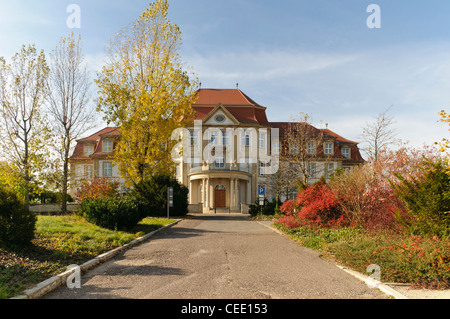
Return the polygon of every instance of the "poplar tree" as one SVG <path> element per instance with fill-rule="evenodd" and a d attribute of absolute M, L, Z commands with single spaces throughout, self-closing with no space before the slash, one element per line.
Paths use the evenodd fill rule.
<path fill-rule="evenodd" d="M 0 143 L 3 149 L 3 154 L 9 162 L 19 170 L 24 184 L 26 206 L 28 210 L 30 199 L 30 187 L 33 176 L 42 168 L 48 156 L 47 147 L 50 130 L 45 120 L 44 105 L 47 94 L 46 81 L 49 71 L 44 52 L 37 52 L 34 45 L 22 46 L 22 50 L 13 56 L 11 63 L 7 63 L 5 59 L 0 56 Z"/>
<path fill-rule="evenodd" d="M 171 134 L 174 129 L 185 126 L 192 119 L 193 113 L 191 106 L 194 100 L 197 80 L 190 77 L 183 67 L 178 51 L 181 44 L 181 33 L 177 25 L 171 23 L 167 16 L 168 4 L 166 0 L 158 0 L 149 6 L 135 22 L 118 33 L 107 51 L 107 62 L 98 76 L 96 82 L 99 88 L 97 103 L 97 109 L 105 114 L 105 120 L 120 128 L 121 136 L 115 148 L 113 158 L 122 174 L 132 185 L 156 173 L 173 173 L 174 164 L 171 158 L 171 149 L 177 141 L 171 141 Z"/>

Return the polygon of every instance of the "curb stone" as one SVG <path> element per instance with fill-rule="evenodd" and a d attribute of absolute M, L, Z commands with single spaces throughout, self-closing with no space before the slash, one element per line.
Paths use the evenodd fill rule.
<path fill-rule="evenodd" d="M 32 288 L 26 290 L 20 295 L 10 298 L 11 299 L 38 299 L 52 291 L 62 286 L 66 282 L 68 277 L 74 273 L 76 269 L 69 269 L 38 284 Z M 144 242 L 158 232 L 173 226 L 183 220 L 179 219 L 168 225 L 162 227 L 156 230 L 134 240 L 122 246 L 104 253 L 80 265 L 80 271 L 83 273 L 110 259 L 114 257 L 123 251 Z"/>

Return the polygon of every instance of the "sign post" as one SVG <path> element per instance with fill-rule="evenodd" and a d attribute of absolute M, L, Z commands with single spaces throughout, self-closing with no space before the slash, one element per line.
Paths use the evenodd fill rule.
<path fill-rule="evenodd" d="M 168 188 L 167 199 L 167 217 L 169 220 L 170 212 L 170 207 L 173 207 L 173 188 L 171 187 Z"/>
<path fill-rule="evenodd" d="M 264 205 L 265 193 L 265 188 L 263 187 L 258 187 L 258 192 L 259 202 L 261 214 L 262 216 L 262 206 Z"/>

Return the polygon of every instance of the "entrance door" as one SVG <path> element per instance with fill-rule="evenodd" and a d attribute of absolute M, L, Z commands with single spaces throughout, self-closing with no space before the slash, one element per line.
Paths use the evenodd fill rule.
<path fill-rule="evenodd" d="M 215 201 L 214 200 L 215 206 L 216 207 L 226 207 L 226 191 L 224 186 L 220 185 L 218 188 L 217 185 L 214 191 Z M 220 187 L 221 186 L 223 187 Z"/>

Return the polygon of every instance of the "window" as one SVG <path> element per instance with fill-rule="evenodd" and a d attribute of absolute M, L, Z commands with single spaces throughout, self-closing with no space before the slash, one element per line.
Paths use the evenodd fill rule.
<path fill-rule="evenodd" d="M 258 165 L 258 176 L 264 176 L 264 164 L 263 162 L 259 162 Z"/>
<path fill-rule="evenodd" d="M 112 163 L 110 162 L 103 162 L 103 177 L 112 177 Z"/>
<path fill-rule="evenodd" d="M 332 155 L 333 153 L 333 143 L 325 143 L 325 149 L 324 151 L 326 155 Z"/>
<path fill-rule="evenodd" d="M 112 152 L 113 148 L 113 144 L 112 140 L 107 139 L 103 141 L 103 151 L 104 153 L 108 153 Z"/>
<path fill-rule="evenodd" d="M 350 159 L 350 149 L 348 148 L 343 148 L 342 151 L 343 156 L 348 159 Z"/>
<path fill-rule="evenodd" d="M 225 117 L 222 115 L 218 115 L 215 117 L 215 121 L 218 122 L 223 122 L 225 121 Z"/>
<path fill-rule="evenodd" d="M 280 144 L 278 143 L 274 143 L 273 145 L 273 149 L 272 151 L 274 155 L 279 155 L 280 153 Z"/>
<path fill-rule="evenodd" d="M 191 145 L 192 146 L 197 146 L 197 132 L 194 131 L 190 131 Z"/>
<path fill-rule="evenodd" d="M 316 178 L 316 163 L 310 163 L 309 166 L 309 174 L 310 178 Z"/>
<path fill-rule="evenodd" d="M 328 163 L 330 164 L 325 164 L 325 177 L 328 178 L 330 177 L 334 170 L 334 163 Z"/>
<path fill-rule="evenodd" d="M 210 144 L 213 145 L 217 145 L 218 143 L 218 132 L 210 132 Z"/>
<path fill-rule="evenodd" d="M 242 134 L 242 145 L 245 146 L 250 146 L 250 134 L 249 132 L 245 132 L 243 133 Z"/>
<path fill-rule="evenodd" d="M 228 146 L 229 144 L 229 137 L 228 132 L 222 132 L 222 145 L 224 146 Z"/>
<path fill-rule="evenodd" d="M 224 168 L 225 166 L 224 157 L 217 157 L 214 162 L 214 167 L 217 168 Z"/>
<path fill-rule="evenodd" d="M 315 144 L 311 142 L 309 144 L 308 142 L 307 148 L 307 152 L 310 156 L 311 155 L 315 154 Z"/>
<path fill-rule="evenodd" d="M 84 169 L 84 173 L 85 179 L 91 180 L 93 177 L 93 166 L 85 166 Z"/>
<path fill-rule="evenodd" d="M 259 135 L 258 142 L 259 148 L 264 148 L 265 146 L 266 135 L 261 133 Z"/>
<path fill-rule="evenodd" d="M 296 144 L 291 144 L 290 147 L 290 154 L 297 154 L 298 152 L 298 145 Z"/>
<path fill-rule="evenodd" d="M 87 157 L 93 154 L 94 150 L 94 146 L 91 144 L 84 144 L 84 155 Z"/>

